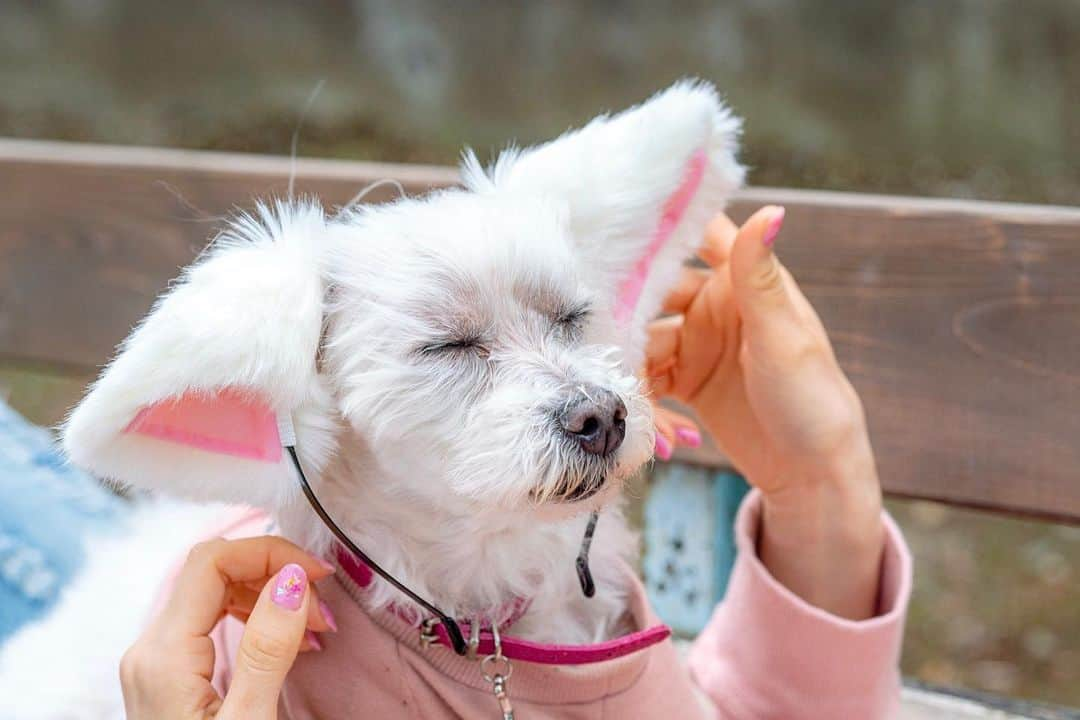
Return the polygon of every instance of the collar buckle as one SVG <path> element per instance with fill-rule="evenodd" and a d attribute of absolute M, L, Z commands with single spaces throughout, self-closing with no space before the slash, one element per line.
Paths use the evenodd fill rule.
<path fill-rule="evenodd" d="M 466 653 L 466 657 L 470 660 L 478 660 L 478 651 L 480 639 L 481 622 L 479 617 L 474 618 L 470 626 L 470 633 Z"/>
<path fill-rule="evenodd" d="M 433 617 L 423 621 L 419 628 L 419 640 L 421 645 L 425 650 L 433 644 L 438 642 L 439 638 L 435 631 L 435 627 L 441 621 L 437 618 Z"/>

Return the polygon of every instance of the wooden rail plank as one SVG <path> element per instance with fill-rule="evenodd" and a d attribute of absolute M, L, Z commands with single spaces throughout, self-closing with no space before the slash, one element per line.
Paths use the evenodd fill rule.
<path fill-rule="evenodd" d="M 907 677 L 901 690 L 901 709 L 898 720 L 1077 720 L 1080 716 L 1080 710 L 995 695 L 983 692 L 962 690 L 931 685 Z"/>
<path fill-rule="evenodd" d="M 739 220 L 763 203 L 782 202 L 789 212 L 777 249 L 823 316 L 843 364 L 865 401 L 884 485 L 890 493 L 1070 521 L 1080 518 L 1080 209 L 755 188 L 742 192 L 730 211 Z M 82 370 L 103 363 L 156 296 L 205 243 L 223 214 L 256 198 L 285 193 L 292 165 L 288 158 L 0 140 L 0 359 L 57 365 Z M 455 174 L 449 169 L 299 159 L 295 164 L 297 191 L 317 194 L 327 205 L 344 204 L 364 185 L 388 177 L 399 179 L 410 193 L 453 183 Z M 679 456 L 692 462 L 720 462 L 715 450 Z M 368 197 L 376 202 L 394 196 L 394 189 L 383 186 Z"/>
<path fill-rule="evenodd" d="M 295 169 L 296 193 L 314 193 L 329 206 L 345 204 L 368 184 L 393 176 L 412 194 L 453 183 L 457 174 L 446 168 L 345 163 L 321 160 L 298 160 L 295 165 L 285 158 L 141 148 L 120 148 L 75 144 L 0 140 L 0 357 L 72 367 L 102 364 L 111 355 L 115 345 L 148 310 L 154 298 L 201 249 L 226 215 L 236 208 L 250 208 L 256 198 L 287 195 L 289 173 Z M 364 199 L 377 202 L 393 198 L 397 189 L 382 185 Z"/>

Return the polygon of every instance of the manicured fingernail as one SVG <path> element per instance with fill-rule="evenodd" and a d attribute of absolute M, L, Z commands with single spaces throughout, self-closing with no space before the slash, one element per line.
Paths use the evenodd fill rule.
<path fill-rule="evenodd" d="M 323 645 L 316 634 L 309 630 L 305 632 L 305 638 L 309 645 L 311 647 L 316 651 L 323 651 Z"/>
<path fill-rule="evenodd" d="M 685 445 L 692 448 L 696 448 L 700 446 L 702 441 L 700 433 L 691 428 L 681 427 L 676 429 L 676 437 Z"/>
<path fill-rule="evenodd" d="M 785 207 L 780 207 L 767 226 L 762 239 L 763 244 L 768 247 L 772 246 L 782 226 L 786 212 Z"/>
<path fill-rule="evenodd" d="M 319 610 L 323 618 L 326 622 L 332 632 L 338 632 L 338 627 L 336 621 L 332 612 L 328 605 L 322 599 L 318 603 Z"/>
<path fill-rule="evenodd" d="M 336 568 L 334 564 L 327 560 L 321 558 L 317 558 L 319 565 L 326 570 L 331 572 L 335 572 Z"/>
<path fill-rule="evenodd" d="M 655 443 L 655 454 L 663 460 L 669 460 L 672 455 L 671 447 L 667 439 L 661 434 L 657 432 Z"/>
<path fill-rule="evenodd" d="M 279 606 L 291 611 L 295 611 L 299 609 L 302 603 L 307 584 L 307 576 L 302 567 L 296 564 L 290 563 L 283 567 L 277 575 L 272 593 L 272 601 Z"/>

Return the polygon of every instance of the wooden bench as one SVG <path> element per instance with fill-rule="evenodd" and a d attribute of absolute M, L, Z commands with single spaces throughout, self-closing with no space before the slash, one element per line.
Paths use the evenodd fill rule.
<path fill-rule="evenodd" d="M 842 363 L 864 400 L 885 490 L 892 496 L 922 499 L 1063 523 L 1080 523 L 1080 214 L 1077 209 L 758 188 L 742 191 L 729 210 L 739 220 L 764 203 L 782 203 L 789 210 L 780 252 L 825 320 Z M 373 181 L 393 177 L 411 194 L 455 183 L 452 169 L 183 151 L 0 140 L 0 364 L 39 368 L 88 380 L 183 265 L 191 261 L 233 207 L 250 207 L 253 198 L 285 194 L 290 173 L 295 171 L 296 192 L 317 194 L 328 206 L 345 203 Z M 1027 717 L 1080 717 L 1067 711 L 980 697 L 975 701 L 956 699 L 913 686 L 905 690 L 908 718 L 1004 717 L 987 708 L 992 704 Z M 714 448 L 677 454 L 677 462 L 720 468 L 727 464 Z M 395 189 L 382 185 L 364 199 L 375 203 L 394 197 Z"/>

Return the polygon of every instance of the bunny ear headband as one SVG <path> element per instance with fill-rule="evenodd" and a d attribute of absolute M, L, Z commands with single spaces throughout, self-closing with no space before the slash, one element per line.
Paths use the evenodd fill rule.
<path fill-rule="evenodd" d="M 266 206 L 234 222 L 163 297 L 121 346 L 118 354 L 70 416 L 63 430 L 64 446 L 74 463 L 119 484 L 158 489 L 197 500 L 221 500 L 276 508 L 294 485 L 300 463 L 294 451 L 293 419 L 306 402 L 325 395 L 316 364 L 323 322 L 325 283 L 321 261 L 328 222 L 321 208 L 312 202 L 292 201 Z M 664 294 L 677 279 L 683 262 L 698 247 L 709 217 L 721 209 L 744 175 L 735 158 L 740 123 L 723 105 L 710 84 L 683 81 L 627 112 L 601 117 L 546 144 L 505 154 L 486 172 L 470 155 L 462 166 L 466 192 L 533 194 L 555 199 L 565 207 L 574 248 L 602 291 L 618 323 L 618 344 L 629 367 L 638 368 L 643 362 L 647 323 L 659 311 Z"/>

